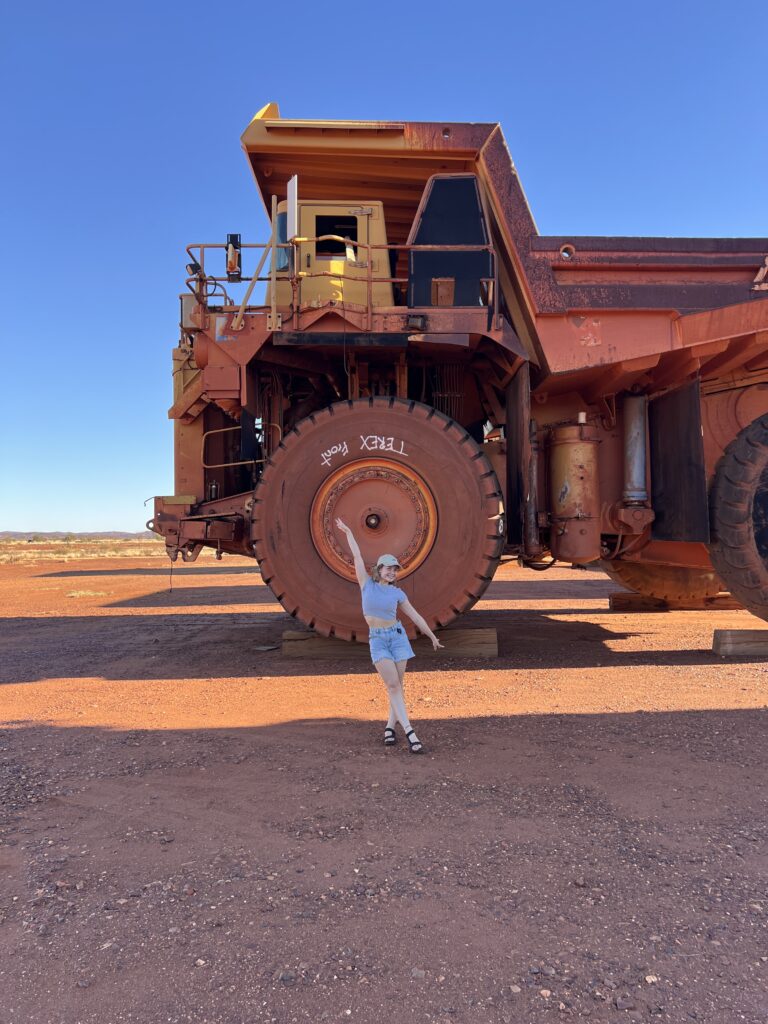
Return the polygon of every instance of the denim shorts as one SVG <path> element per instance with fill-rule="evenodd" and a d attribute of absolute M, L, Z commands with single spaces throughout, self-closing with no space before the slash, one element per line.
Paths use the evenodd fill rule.
<path fill-rule="evenodd" d="M 384 628 L 370 627 L 369 632 L 369 638 L 371 657 L 374 664 L 383 659 L 390 659 L 395 662 L 406 660 L 414 656 L 414 653 L 403 626 L 398 624 Z"/>

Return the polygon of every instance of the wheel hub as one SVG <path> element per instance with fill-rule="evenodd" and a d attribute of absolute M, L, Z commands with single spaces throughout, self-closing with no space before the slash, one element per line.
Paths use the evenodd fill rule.
<path fill-rule="evenodd" d="M 354 564 L 345 537 L 336 529 L 335 522 L 339 517 L 352 528 L 358 541 L 366 565 L 372 565 L 385 550 L 395 555 L 403 567 L 402 576 L 412 572 L 423 562 L 433 545 L 437 530 L 437 513 L 434 499 L 426 483 L 420 475 L 399 463 L 385 460 L 363 460 L 342 466 L 327 478 L 315 496 L 310 515 L 310 529 L 313 542 L 322 559 L 334 572 L 350 580 L 355 580 Z"/>

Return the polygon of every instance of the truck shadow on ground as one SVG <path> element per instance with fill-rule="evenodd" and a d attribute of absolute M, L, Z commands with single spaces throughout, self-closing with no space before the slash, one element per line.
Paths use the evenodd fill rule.
<path fill-rule="evenodd" d="M 431 758 L 404 757 L 407 766 L 421 770 L 429 761 L 458 750 L 466 755 L 467 779 L 480 782 L 504 771 L 504 766 L 494 761 L 484 764 L 483 737 L 510 750 L 514 758 L 541 757 L 546 764 L 521 762 L 526 768 L 516 779 L 521 785 L 540 785 L 545 767 L 571 783 L 579 766 L 589 765 L 580 752 L 588 747 L 593 753 L 639 761 L 626 772 L 665 775 L 664 754 L 715 760 L 736 768 L 768 768 L 768 758 L 763 740 L 768 717 L 768 708 L 614 712 L 569 714 L 557 712 L 446 717 L 431 717 L 421 702 L 413 714 L 422 732 L 432 734 Z M 178 760 L 176 744 L 201 744 L 197 749 L 219 763 L 235 766 L 266 749 L 285 755 L 284 761 L 269 759 L 269 771 L 292 768 L 291 752 L 309 755 L 308 764 L 333 781 L 338 772 L 325 770 L 331 762 L 347 764 L 350 755 L 373 764 L 389 764 L 409 753 L 399 726 L 397 748 L 383 748 L 381 721 L 330 714 L 248 726 L 228 725 L 161 729 L 140 727 L 53 726 L 44 720 L 5 721 L 1 724 L 20 729 L 21 741 L 7 733 L 3 740 L 45 766 L 52 767 L 51 754 L 65 751 L 77 766 L 77 755 L 82 754 L 88 778 L 126 775 L 123 771 L 113 772 L 92 755 L 107 746 L 117 751 L 126 746 L 152 752 L 149 769 L 172 772 L 185 765 Z M 309 677 L 286 700 L 286 713 L 313 701 L 315 684 Z M 718 791 L 718 780 L 703 776 L 693 764 L 690 782 L 703 790 Z M 751 787 L 753 800 L 765 804 L 766 794 L 760 787 Z M 655 760 L 645 760 L 639 746 L 653 752 Z M 120 716 L 121 697 L 115 692 L 115 713 Z M 768 824 L 756 822 L 768 841 Z M 629 794 L 640 804 L 645 804 L 645 795 Z M 134 764 L 140 755 L 129 753 L 126 759 Z M 31 732 L 39 742 L 29 749 Z M 610 788 L 611 777 L 602 777 L 602 784 Z M 721 780 L 722 786 L 737 781 L 732 778 Z"/>
<path fill-rule="evenodd" d="M 176 587 L 172 590 L 165 590 L 112 602 L 107 606 L 113 608 L 214 607 L 228 605 L 253 605 L 274 604 L 279 606 L 277 600 L 268 588 L 259 584 L 255 585 L 244 584 L 231 587 L 214 586 L 210 587 Z"/>
<path fill-rule="evenodd" d="M 198 587 L 183 585 L 113 602 L 109 607 L 122 608 L 142 608 L 183 606 L 187 607 L 238 604 L 255 604 L 278 603 L 270 590 L 261 583 L 250 585 Z M 600 580 L 549 581 L 502 581 L 491 584 L 481 600 L 480 608 L 483 602 L 510 602 L 559 600 L 568 601 L 607 601 L 608 596 L 619 589 L 609 581 Z"/>
<path fill-rule="evenodd" d="M 183 613 L 158 614 L 28 617 L 4 619 L 0 651 L 0 683 L 30 682 L 49 678 L 176 679 L 267 677 L 373 673 L 366 644 L 350 645 L 328 659 L 284 656 L 279 649 L 283 632 L 298 626 L 285 612 L 216 613 Z M 610 645 L 646 635 L 652 640 L 658 633 L 626 630 L 588 621 L 589 611 L 575 612 L 566 620 L 558 608 L 551 616 L 542 611 L 506 612 L 477 610 L 462 618 L 462 626 L 498 626 L 499 652 L 497 659 L 452 657 L 445 651 L 419 653 L 409 668 L 413 672 L 430 673 L 450 669 L 508 671 L 605 667 L 617 669 L 634 666 L 702 666 L 723 663 L 710 649 L 653 649 L 650 644 L 635 650 L 615 650 Z"/>
<path fill-rule="evenodd" d="M 141 567 L 106 569 L 90 568 L 43 573 L 39 574 L 39 578 L 68 578 L 91 577 L 128 576 L 158 576 L 168 579 L 171 573 L 169 564 L 165 568 L 151 567 Z M 255 563 L 252 565 L 231 567 L 219 565 L 202 566 L 174 565 L 172 576 L 177 580 L 187 576 L 203 575 L 222 576 L 237 574 L 253 574 L 260 575 L 260 568 Z"/>

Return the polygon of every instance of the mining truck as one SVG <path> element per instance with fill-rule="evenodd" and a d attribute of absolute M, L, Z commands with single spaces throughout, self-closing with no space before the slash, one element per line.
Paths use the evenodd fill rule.
<path fill-rule="evenodd" d="M 505 555 L 532 569 L 600 563 L 613 579 L 640 594 L 671 600 L 702 600 L 726 588 L 754 614 L 768 619 L 768 239 L 543 236 L 538 233 L 499 124 L 286 120 L 271 103 L 255 114 L 241 142 L 270 223 L 270 238 L 248 242 L 239 233 L 188 246 L 178 345 L 173 352 L 175 495 L 158 497 L 149 527 L 164 537 L 170 557 L 192 561 L 204 547 L 257 559 L 265 583 L 289 613 L 320 634 L 352 640 L 367 638 L 350 551 L 334 523 L 338 516 L 353 527 L 369 564 L 383 551 L 395 553 L 403 566 L 401 586 L 434 629 L 445 626 L 476 604 Z"/>

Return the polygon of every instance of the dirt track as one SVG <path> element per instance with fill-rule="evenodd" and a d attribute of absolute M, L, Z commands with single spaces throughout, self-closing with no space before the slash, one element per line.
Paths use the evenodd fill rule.
<path fill-rule="evenodd" d="M 768 667 L 722 662 L 710 653 L 713 627 L 758 627 L 746 612 L 621 615 L 606 611 L 612 585 L 602 574 L 559 570 L 535 576 L 507 566 L 463 625 L 498 625 L 501 657 L 494 663 L 419 659 L 409 676 L 408 699 L 429 757 L 381 747 L 385 698 L 368 665 L 358 660 L 311 664 L 270 650 L 289 621 L 246 561 L 205 562 L 175 570 L 173 594 L 163 562 L 120 559 L 2 567 L 1 679 L 0 1024 L 224 1023 L 322 1021 L 534 1022 L 573 1018 L 764 1023 L 768 1017 L 768 858 L 766 814 Z"/>

